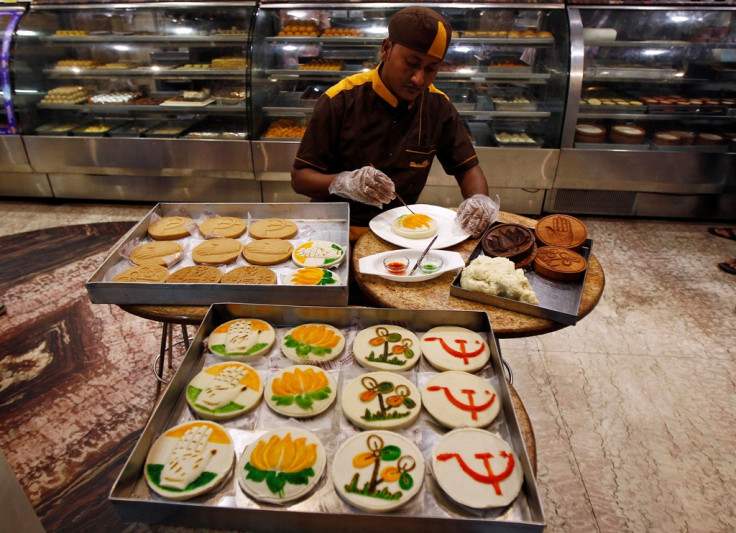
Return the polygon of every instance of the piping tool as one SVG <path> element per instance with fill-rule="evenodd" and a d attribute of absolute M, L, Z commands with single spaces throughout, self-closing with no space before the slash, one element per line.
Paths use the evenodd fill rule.
<path fill-rule="evenodd" d="M 426 255 L 431 248 L 431 247 L 437 239 L 438 235 L 435 235 L 418 259 L 415 265 L 412 269 L 409 274 L 409 276 L 413 275 L 416 270 L 419 266 L 419 265 Z"/>

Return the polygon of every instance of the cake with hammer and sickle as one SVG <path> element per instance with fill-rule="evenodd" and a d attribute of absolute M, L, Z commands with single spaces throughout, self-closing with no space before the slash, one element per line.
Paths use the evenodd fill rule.
<path fill-rule="evenodd" d="M 486 342 L 481 335 L 469 329 L 457 326 L 438 326 L 426 332 L 420 341 L 421 351 L 427 361 L 434 367 L 442 371 L 458 370 L 468 372 L 474 372 L 484 367 L 490 357 L 490 350 Z"/>

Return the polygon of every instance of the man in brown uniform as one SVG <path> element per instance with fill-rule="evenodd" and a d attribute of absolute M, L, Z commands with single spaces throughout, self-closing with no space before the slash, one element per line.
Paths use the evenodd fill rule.
<path fill-rule="evenodd" d="M 350 201 L 351 240 L 367 228 L 369 221 L 384 210 L 400 206 L 396 193 L 409 204 L 415 203 L 424 188 L 435 154 L 447 173 L 455 176 L 465 200 L 459 205 L 457 218 L 462 228 L 476 238 L 496 217 L 499 208 L 488 196 L 488 188 L 469 135 L 450 99 L 432 85 L 449 45 L 452 31 L 448 21 L 433 10 L 423 7 L 407 7 L 394 14 L 389 23 L 389 37 L 382 43 L 382 62 L 376 69 L 350 76 L 327 90 L 317 103 L 293 164 L 291 184 L 295 192 L 320 200 Z"/>

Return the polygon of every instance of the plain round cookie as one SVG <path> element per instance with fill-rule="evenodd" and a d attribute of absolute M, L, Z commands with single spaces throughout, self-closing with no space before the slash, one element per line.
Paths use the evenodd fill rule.
<path fill-rule="evenodd" d="M 237 238 L 244 234 L 246 229 L 246 221 L 238 217 L 220 216 L 216 216 L 208 219 L 201 223 L 199 227 L 200 234 L 205 238 L 213 236 L 228 238 Z"/>
<path fill-rule="evenodd" d="M 170 217 L 164 217 L 152 223 L 148 229 L 148 234 L 152 239 L 159 240 L 174 240 L 191 236 L 189 229 L 195 224 L 192 218 L 181 216 L 172 216 Z"/>
<path fill-rule="evenodd" d="M 292 221 L 280 218 L 269 218 L 253 222 L 248 229 L 250 236 L 256 239 L 288 239 L 294 237 L 298 232 L 298 226 Z"/>
<path fill-rule="evenodd" d="M 418 337 L 412 332 L 402 327 L 388 324 L 379 324 L 363 329 L 357 333 L 352 345 L 352 349 L 355 359 L 361 366 L 375 370 L 398 371 L 404 371 L 413 368 L 420 360 L 422 351 Z"/>
<path fill-rule="evenodd" d="M 264 238 L 250 242 L 243 247 L 242 252 L 245 259 L 250 263 L 257 265 L 274 265 L 286 261 L 290 258 L 293 251 L 293 245 L 287 241 L 280 239 L 269 239 Z"/>
<path fill-rule="evenodd" d="M 512 502 L 518 495 L 523 482 L 522 468 L 518 456 L 513 450 L 512 446 L 499 437 L 487 431 L 474 428 L 455 429 L 444 435 L 432 451 L 432 469 L 434 477 L 444 492 L 459 504 L 476 509 L 487 509 L 506 506 Z"/>
<path fill-rule="evenodd" d="M 205 493 L 222 483 L 230 472 L 235 462 L 235 455 L 233 443 L 225 429 L 217 423 L 206 421 L 194 421 L 178 425 L 164 432 L 152 445 L 146 459 L 144 473 L 149 488 L 161 496 L 175 500 L 186 500 Z"/>
<path fill-rule="evenodd" d="M 451 429 L 462 427 L 470 427 L 481 428 L 490 425 L 497 416 L 500 410 L 500 401 L 494 387 L 481 377 L 463 371 L 449 371 L 437 374 L 426 382 L 421 393 L 422 403 L 426 410 L 442 425 Z"/>
<path fill-rule="evenodd" d="M 132 250 L 129 256 L 130 261 L 139 266 L 147 265 L 170 266 L 175 264 L 180 261 L 183 255 L 183 249 L 181 245 L 174 241 L 154 241 L 145 243 Z"/>
<path fill-rule="evenodd" d="M 111 282 L 135 282 L 158 283 L 165 283 L 170 277 L 168 269 L 162 266 L 154 265 L 144 265 L 129 268 L 123 271 L 112 278 Z"/>
<path fill-rule="evenodd" d="M 264 388 L 263 382 L 257 372 L 249 366 L 243 363 L 234 361 L 217 363 L 204 369 L 195 376 L 189 383 L 186 390 L 186 396 L 189 406 L 200 417 L 213 420 L 223 420 L 233 418 L 250 410 L 257 406 L 262 397 Z"/>
<path fill-rule="evenodd" d="M 343 352 L 345 345 L 345 336 L 339 329 L 328 324 L 316 323 L 306 323 L 290 329 L 281 341 L 281 352 L 289 359 L 298 363 L 312 362 L 316 363 L 327 362 L 336 358 Z"/>
<path fill-rule="evenodd" d="M 266 354 L 276 341 L 276 333 L 272 325 L 260 319 L 248 318 L 238 318 L 224 323 L 216 327 L 210 334 L 207 340 L 209 350 L 216 355 L 232 360 L 251 358 Z"/>
<path fill-rule="evenodd" d="M 437 233 L 438 227 L 437 221 L 430 216 L 419 213 L 401 215 L 393 221 L 391 228 L 394 233 L 402 237 L 413 239 L 423 239 L 431 237 Z"/>
<path fill-rule="evenodd" d="M 196 265 L 184 267 L 172 273 L 168 280 L 169 283 L 219 283 L 222 276 L 221 270 L 213 266 L 203 265 Z"/>
<path fill-rule="evenodd" d="M 245 448 L 237 465 L 237 477 L 240 488 L 249 496 L 257 500 L 278 504 L 284 504 L 303 497 L 313 490 L 320 480 L 326 467 L 326 452 L 319 438 L 311 432 L 296 427 L 283 427 L 267 432 Z"/>
<path fill-rule="evenodd" d="M 355 425 L 363 429 L 379 429 L 394 430 L 409 426 L 417 419 L 421 410 L 421 399 L 419 391 L 413 383 L 401 375 L 389 372 L 373 372 L 358 376 L 349 382 L 342 391 L 341 404 L 344 415 Z"/>
<path fill-rule="evenodd" d="M 192 258 L 196 263 L 212 265 L 226 264 L 231 263 L 239 257 L 243 245 L 237 240 L 229 238 L 215 238 L 206 240 L 196 246 L 192 251 Z"/>
<path fill-rule="evenodd" d="M 273 271 L 263 266 L 251 265 L 253 266 L 244 266 L 235 268 L 225 273 L 221 279 L 221 283 L 240 284 L 277 284 L 277 276 Z"/>
<path fill-rule="evenodd" d="M 424 481 L 425 463 L 422 453 L 415 444 L 401 435 L 388 431 L 371 430 L 357 434 L 343 442 L 333 456 L 331 473 L 335 489 L 341 498 L 359 509 L 369 512 L 387 512 L 403 506 L 418 494 Z"/>
<path fill-rule="evenodd" d="M 420 344 L 423 356 L 432 366 L 442 371 L 457 370 L 469 372 L 474 372 L 484 367 L 490 357 L 490 349 L 481 335 L 469 329 L 457 326 L 440 326 L 428 330 L 422 337 Z"/>
<path fill-rule="evenodd" d="M 312 365 L 294 365 L 278 371 L 270 377 L 265 389 L 265 399 L 268 406 L 277 413 L 289 417 L 302 418 L 315 416 L 324 412 L 332 405 L 336 398 L 336 385 L 332 375 L 320 368 Z"/>

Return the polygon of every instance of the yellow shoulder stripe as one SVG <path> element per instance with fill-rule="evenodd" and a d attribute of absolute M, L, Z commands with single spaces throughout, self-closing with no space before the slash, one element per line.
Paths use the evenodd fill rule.
<path fill-rule="evenodd" d="M 343 91 L 350 90 L 355 87 L 371 81 L 371 70 L 366 72 L 361 72 L 345 78 L 325 91 L 329 98 L 332 98 Z"/>

